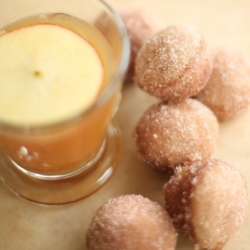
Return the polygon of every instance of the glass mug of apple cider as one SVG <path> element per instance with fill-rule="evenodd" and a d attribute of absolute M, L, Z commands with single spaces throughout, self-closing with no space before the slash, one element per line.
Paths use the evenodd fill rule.
<path fill-rule="evenodd" d="M 9 188 L 21 196 L 33 201 L 46 204 L 59 204 L 71 202 L 85 197 L 91 194 L 103 185 L 110 177 L 119 162 L 121 151 L 121 141 L 118 127 L 112 119 L 118 107 L 121 94 L 121 85 L 129 60 L 129 42 L 123 25 L 119 17 L 107 4 L 100 0 L 74 0 L 70 1 L 54 0 L 10 0 L 1 5 L 0 28 L 0 175 Z"/>

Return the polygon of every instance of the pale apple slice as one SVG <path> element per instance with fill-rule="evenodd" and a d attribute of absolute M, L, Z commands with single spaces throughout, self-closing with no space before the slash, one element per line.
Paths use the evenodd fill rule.
<path fill-rule="evenodd" d="M 102 62 L 99 55 L 93 46 L 82 37 L 70 30 L 57 25 L 47 24 L 38 24 L 18 29 L 0 36 L 0 120 L 6 122 L 13 124 L 20 125 L 28 124 L 33 125 L 48 124 L 66 119 L 78 114 L 88 108 L 95 100 L 98 95 L 103 84 L 104 74 L 104 70 Z"/>

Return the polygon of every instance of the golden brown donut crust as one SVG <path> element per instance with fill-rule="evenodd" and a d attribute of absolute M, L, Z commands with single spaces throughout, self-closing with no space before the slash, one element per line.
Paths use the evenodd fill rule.
<path fill-rule="evenodd" d="M 157 203 L 150 200 L 139 195 L 124 195 L 111 199 L 106 203 L 100 207 L 94 216 L 87 233 L 87 245 L 89 250 L 174 250 L 176 245 L 177 236 L 171 220 L 166 210 Z"/>
<path fill-rule="evenodd" d="M 202 89 L 205 85 L 211 72 L 211 61 L 209 52 L 206 44 L 202 36 L 197 31 L 195 27 L 187 25 L 178 25 L 174 26 L 170 26 L 154 35 L 140 50 L 136 59 L 135 72 L 135 82 L 140 88 L 152 95 L 162 100 L 173 103 L 178 103 L 189 97 L 194 95 Z"/>
<path fill-rule="evenodd" d="M 245 181 L 238 171 L 234 169 L 231 165 L 223 161 L 216 159 L 211 159 L 204 162 L 195 163 L 189 166 L 181 167 L 177 168 L 174 175 L 169 182 L 165 184 L 163 190 L 166 203 L 166 208 L 172 218 L 174 223 L 178 230 L 187 235 L 201 248 L 210 249 L 222 249 L 231 237 L 239 231 L 244 221 L 247 208 L 247 190 Z"/>
<path fill-rule="evenodd" d="M 212 50 L 213 66 L 211 75 L 207 84 L 203 90 L 197 95 L 197 98 L 206 105 L 214 112 L 217 117 L 219 121 L 225 121 L 230 119 L 238 115 L 248 107 L 250 103 L 250 65 L 246 58 L 242 54 L 238 52 L 227 49 L 221 48 L 217 48 Z"/>
<path fill-rule="evenodd" d="M 130 41 L 131 50 L 130 59 L 130 64 L 128 72 L 129 76 L 134 76 L 135 59 L 139 51 L 144 43 L 153 36 L 156 32 L 160 30 L 160 21 L 159 21 L 154 18 L 148 13 L 142 9 L 138 8 L 131 8 L 124 10 L 120 11 L 120 14 L 123 21 L 129 37 Z"/>
<path fill-rule="evenodd" d="M 216 148 L 219 134 L 219 128 L 217 120 L 213 113 L 208 108 L 198 101 L 193 99 L 188 99 L 179 104 L 167 104 L 163 102 L 151 106 L 143 115 L 139 121 L 133 133 L 133 134 L 140 157 L 153 167 L 160 170 L 164 170 L 169 168 L 173 168 L 178 165 L 183 165 L 188 164 L 191 162 L 204 160 L 210 157 Z"/>

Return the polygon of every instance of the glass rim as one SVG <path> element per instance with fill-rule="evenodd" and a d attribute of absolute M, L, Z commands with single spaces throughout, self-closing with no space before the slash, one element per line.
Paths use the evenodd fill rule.
<path fill-rule="evenodd" d="M 0 129 L 10 132 L 15 132 L 24 133 L 31 132 L 29 133 L 44 131 L 57 128 L 57 127 L 61 127 L 66 126 L 70 124 L 76 123 L 95 110 L 107 101 L 111 96 L 124 78 L 129 65 L 130 55 L 130 44 L 127 32 L 123 22 L 119 14 L 107 3 L 103 0 L 93 0 L 101 3 L 111 15 L 117 27 L 118 32 L 121 39 L 121 52 L 117 70 L 112 74 L 108 84 L 101 93 L 91 105 L 87 108 L 77 114 L 61 120 L 52 123 L 40 124 L 29 124 L 25 125 L 21 124 L 11 124 L 7 122 L 0 120 Z"/>

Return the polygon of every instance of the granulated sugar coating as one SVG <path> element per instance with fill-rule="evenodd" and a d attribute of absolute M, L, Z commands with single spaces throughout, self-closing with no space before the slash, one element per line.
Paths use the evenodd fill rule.
<path fill-rule="evenodd" d="M 197 98 L 210 108 L 216 115 L 220 121 L 224 121 L 234 117 L 238 115 L 248 107 L 250 103 L 250 65 L 247 60 L 243 55 L 238 52 L 233 51 L 226 49 L 215 49 L 212 51 L 213 61 L 213 67 L 211 76 L 205 88 L 198 94 Z"/>
<path fill-rule="evenodd" d="M 172 168 L 178 165 L 184 165 L 196 161 L 204 160 L 210 157 L 216 147 L 219 133 L 219 128 L 217 120 L 213 113 L 204 105 L 198 101 L 193 99 L 188 99 L 179 104 L 171 104 L 159 103 L 152 106 L 145 112 L 139 121 L 133 133 L 139 154 L 143 160 L 153 167 L 160 170 L 164 170 L 168 168 Z"/>
<path fill-rule="evenodd" d="M 87 234 L 87 247 L 91 250 L 170 250 L 174 250 L 176 245 L 177 237 L 174 227 L 168 214 L 159 204 L 139 195 L 126 195 L 111 199 L 105 204 L 98 209 L 89 227 Z"/>
<path fill-rule="evenodd" d="M 167 102 L 178 103 L 200 91 L 205 85 L 211 72 L 211 64 L 210 55 L 208 51 L 207 46 L 203 38 L 197 31 L 195 27 L 186 25 L 181 25 L 177 26 L 171 26 L 157 33 L 142 47 L 137 56 L 135 68 L 135 82 L 141 89 L 158 98 Z"/>
<path fill-rule="evenodd" d="M 126 28 L 130 41 L 131 50 L 130 65 L 128 73 L 132 77 L 134 73 L 134 69 L 135 59 L 137 55 L 139 50 L 142 46 L 144 42 L 145 42 L 150 38 L 158 31 L 160 30 L 160 22 L 151 16 L 150 14 L 143 10 L 138 8 L 131 8 L 133 9 L 129 9 L 121 11 L 120 14 L 122 18 Z"/>
<path fill-rule="evenodd" d="M 195 163 L 189 166 L 177 167 L 173 176 L 168 183 L 166 183 L 163 189 L 166 205 L 166 209 L 172 218 L 177 230 L 189 236 L 196 243 L 196 249 L 200 249 L 221 250 L 230 239 L 240 230 L 245 218 L 247 207 L 247 191 L 246 184 L 241 174 L 226 162 L 216 159 L 211 159 L 204 162 Z"/>

